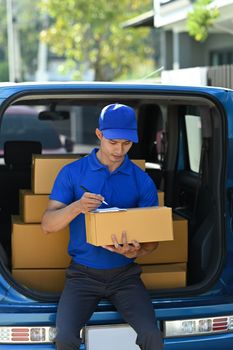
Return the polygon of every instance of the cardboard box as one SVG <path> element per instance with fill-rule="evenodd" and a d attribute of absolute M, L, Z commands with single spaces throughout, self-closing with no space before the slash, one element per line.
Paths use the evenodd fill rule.
<path fill-rule="evenodd" d="M 143 159 L 132 159 L 131 161 L 134 163 L 143 170 L 145 171 L 145 160 Z"/>
<path fill-rule="evenodd" d="M 141 277 L 144 283 L 148 289 L 153 289 L 174 288 L 185 287 L 186 283 L 186 263 L 180 264 L 149 265 L 142 266 L 142 272 Z M 26 287 L 34 289 L 38 291 L 49 292 L 60 292 L 64 289 L 65 273 L 66 269 L 13 269 L 12 272 L 13 277 L 20 283 Z"/>
<path fill-rule="evenodd" d="M 163 191 L 159 191 L 158 189 L 158 198 L 159 206 L 164 206 L 164 192 Z"/>
<path fill-rule="evenodd" d="M 49 195 L 47 194 L 34 194 L 32 191 L 28 190 L 20 190 L 20 214 L 21 220 L 25 223 L 40 223 L 44 212 L 47 208 L 49 199 Z"/>
<path fill-rule="evenodd" d="M 46 234 L 43 232 L 40 224 L 25 224 L 17 217 L 13 217 L 12 238 L 12 268 L 17 268 L 21 269 L 28 268 L 66 268 L 70 262 L 70 258 L 68 254 L 67 249 L 69 238 L 69 228 L 64 229 L 54 233 Z"/>
<path fill-rule="evenodd" d="M 54 155 L 49 155 L 45 154 L 43 155 L 33 155 L 32 160 L 32 191 L 36 194 L 50 194 L 56 177 L 61 168 L 66 165 L 78 159 L 77 155 L 73 154 L 67 155 L 62 155 L 58 154 Z"/>
<path fill-rule="evenodd" d="M 62 291 L 64 287 L 65 275 L 65 269 L 13 269 L 12 272 L 13 277 L 21 284 L 29 288 L 34 289 L 38 291 L 45 292 L 53 292 L 58 293 Z"/>
<path fill-rule="evenodd" d="M 176 263 L 178 264 L 173 264 L 151 265 L 146 265 L 142 266 L 142 272 L 141 277 L 147 289 L 156 289 L 173 288 L 186 287 L 186 263 Z"/>
<path fill-rule="evenodd" d="M 145 208 L 137 208 L 127 209 L 126 211 L 102 212 L 90 212 L 85 215 L 87 241 L 92 244 L 97 246 L 108 245 L 112 244 L 111 234 L 115 234 L 120 244 L 121 242 L 122 231 L 126 229 L 128 241 L 129 242 L 135 239 L 141 242 L 161 241 L 173 239 L 173 234 L 172 213 L 171 208 L 163 207 L 149 207 Z"/>
<path fill-rule="evenodd" d="M 137 258 L 136 262 L 140 264 L 155 264 L 172 263 L 187 262 L 188 256 L 188 224 L 187 220 L 177 215 L 173 216 L 173 226 L 174 240 L 172 241 L 160 242 L 158 248 L 152 252 L 144 256 Z"/>

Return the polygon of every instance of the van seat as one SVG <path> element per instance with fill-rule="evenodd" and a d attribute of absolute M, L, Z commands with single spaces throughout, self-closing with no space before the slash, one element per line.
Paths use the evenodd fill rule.
<path fill-rule="evenodd" d="M 32 159 L 32 154 L 41 154 L 42 150 L 42 146 L 40 142 L 36 141 L 6 141 L 4 144 L 4 159 L 6 167 L 10 170 L 23 169 L 30 167 L 31 167 Z"/>
<path fill-rule="evenodd" d="M 0 240 L 8 254 L 10 250 L 11 222 L 11 214 L 19 214 L 19 189 L 31 189 L 31 174 L 32 154 L 40 154 L 42 150 L 42 146 L 40 142 L 34 141 L 6 141 L 4 144 L 4 157 L 5 165 L 0 166 L 0 236 Z"/>
<path fill-rule="evenodd" d="M 7 141 L 4 145 L 4 152 L 5 168 L 1 175 L 0 173 L 1 185 L 2 189 L 1 192 L 1 196 L 3 195 L 6 199 L 10 208 L 13 214 L 17 214 L 19 209 L 18 206 L 19 189 L 30 189 L 31 185 L 31 174 L 32 154 L 41 154 L 42 146 L 40 142 L 34 141 Z"/>

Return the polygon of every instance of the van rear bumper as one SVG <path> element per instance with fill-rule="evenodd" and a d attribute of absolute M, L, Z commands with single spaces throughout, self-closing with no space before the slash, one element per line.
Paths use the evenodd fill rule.
<path fill-rule="evenodd" d="M 29 344 L 0 344 L 0 350 L 55 350 L 55 345 L 53 344 Z"/>
<path fill-rule="evenodd" d="M 0 350 L 56 350 L 56 348 L 55 344 L 29 344 L 31 345 L 25 344 L 0 344 Z M 85 346 L 81 345 L 80 350 L 85 350 Z"/>
<path fill-rule="evenodd" d="M 180 338 L 175 338 L 165 339 L 164 342 L 164 350 L 220 350 L 232 350 L 233 348 L 233 333 L 223 333 L 221 334 L 216 334 L 204 336 L 200 336 Z"/>

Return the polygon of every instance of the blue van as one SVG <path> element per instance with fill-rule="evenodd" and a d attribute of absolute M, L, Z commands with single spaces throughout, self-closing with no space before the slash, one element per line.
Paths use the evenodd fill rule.
<path fill-rule="evenodd" d="M 158 256 L 151 257 L 139 262 L 142 266 L 142 277 L 145 281 L 158 319 L 158 325 L 163 335 L 165 350 L 233 350 L 233 125 L 233 91 L 214 87 L 188 87 L 147 84 L 99 83 L 57 83 L 39 84 L 35 83 L 13 84 L 0 84 L 0 140 L 2 147 L 0 162 L 0 350 L 41 349 L 45 350 L 54 349 L 55 324 L 57 304 L 64 280 L 67 257 L 61 258 L 60 248 L 66 251 L 67 232 L 61 233 L 57 257 L 53 261 L 54 246 L 40 234 L 40 219 L 25 219 L 26 193 L 32 200 L 39 195 L 45 202 L 49 192 L 36 193 L 33 189 L 34 164 L 30 159 L 45 159 L 66 157 L 71 159 L 85 155 L 98 144 L 93 136 L 100 110 L 107 104 L 116 102 L 128 104 L 137 112 L 139 135 L 139 144 L 134 144 L 128 155 L 134 160 L 142 160 L 145 168 L 156 184 L 161 196 L 161 204 L 172 208 L 174 220 L 177 224 L 175 241 Z M 82 349 L 94 350 L 139 349 L 134 343 L 135 333 L 124 321 L 108 300 L 102 300 L 82 332 Z M 73 147 L 58 147 L 59 152 L 49 151 L 36 131 L 46 120 L 57 131 L 54 135 L 69 141 Z M 18 110 L 33 109 L 32 117 L 38 121 L 30 122 L 30 115 L 23 119 L 21 113 L 14 115 L 15 131 L 15 136 L 4 126 L 12 108 Z M 29 203 L 31 217 L 39 211 L 39 207 Z M 45 175 L 51 175 L 53 169 L 45 168 Z M 42 134 L 44 140 L 47 131 L 46 126 Z"/>

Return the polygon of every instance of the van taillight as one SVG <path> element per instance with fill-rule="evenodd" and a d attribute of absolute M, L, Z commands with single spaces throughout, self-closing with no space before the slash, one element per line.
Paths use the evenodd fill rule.
<path fill-rule="evenodd" d="M 15 343 L 19 344 L 26 343 L 50 343 L 54 342 L 56 331 L 55 327 L 0 327 L 0 344 L 3 343 Z"/>
<path fill-rule="evenodd" d="M 193 319 L 166 321 L 164 323 L 164 337 L 172 337 L 187 336 L 207 334 L 212 334 L 228 332 L 233 332 L 233 316 L 225 316 L 221 317 L 209 318 Z"/>

